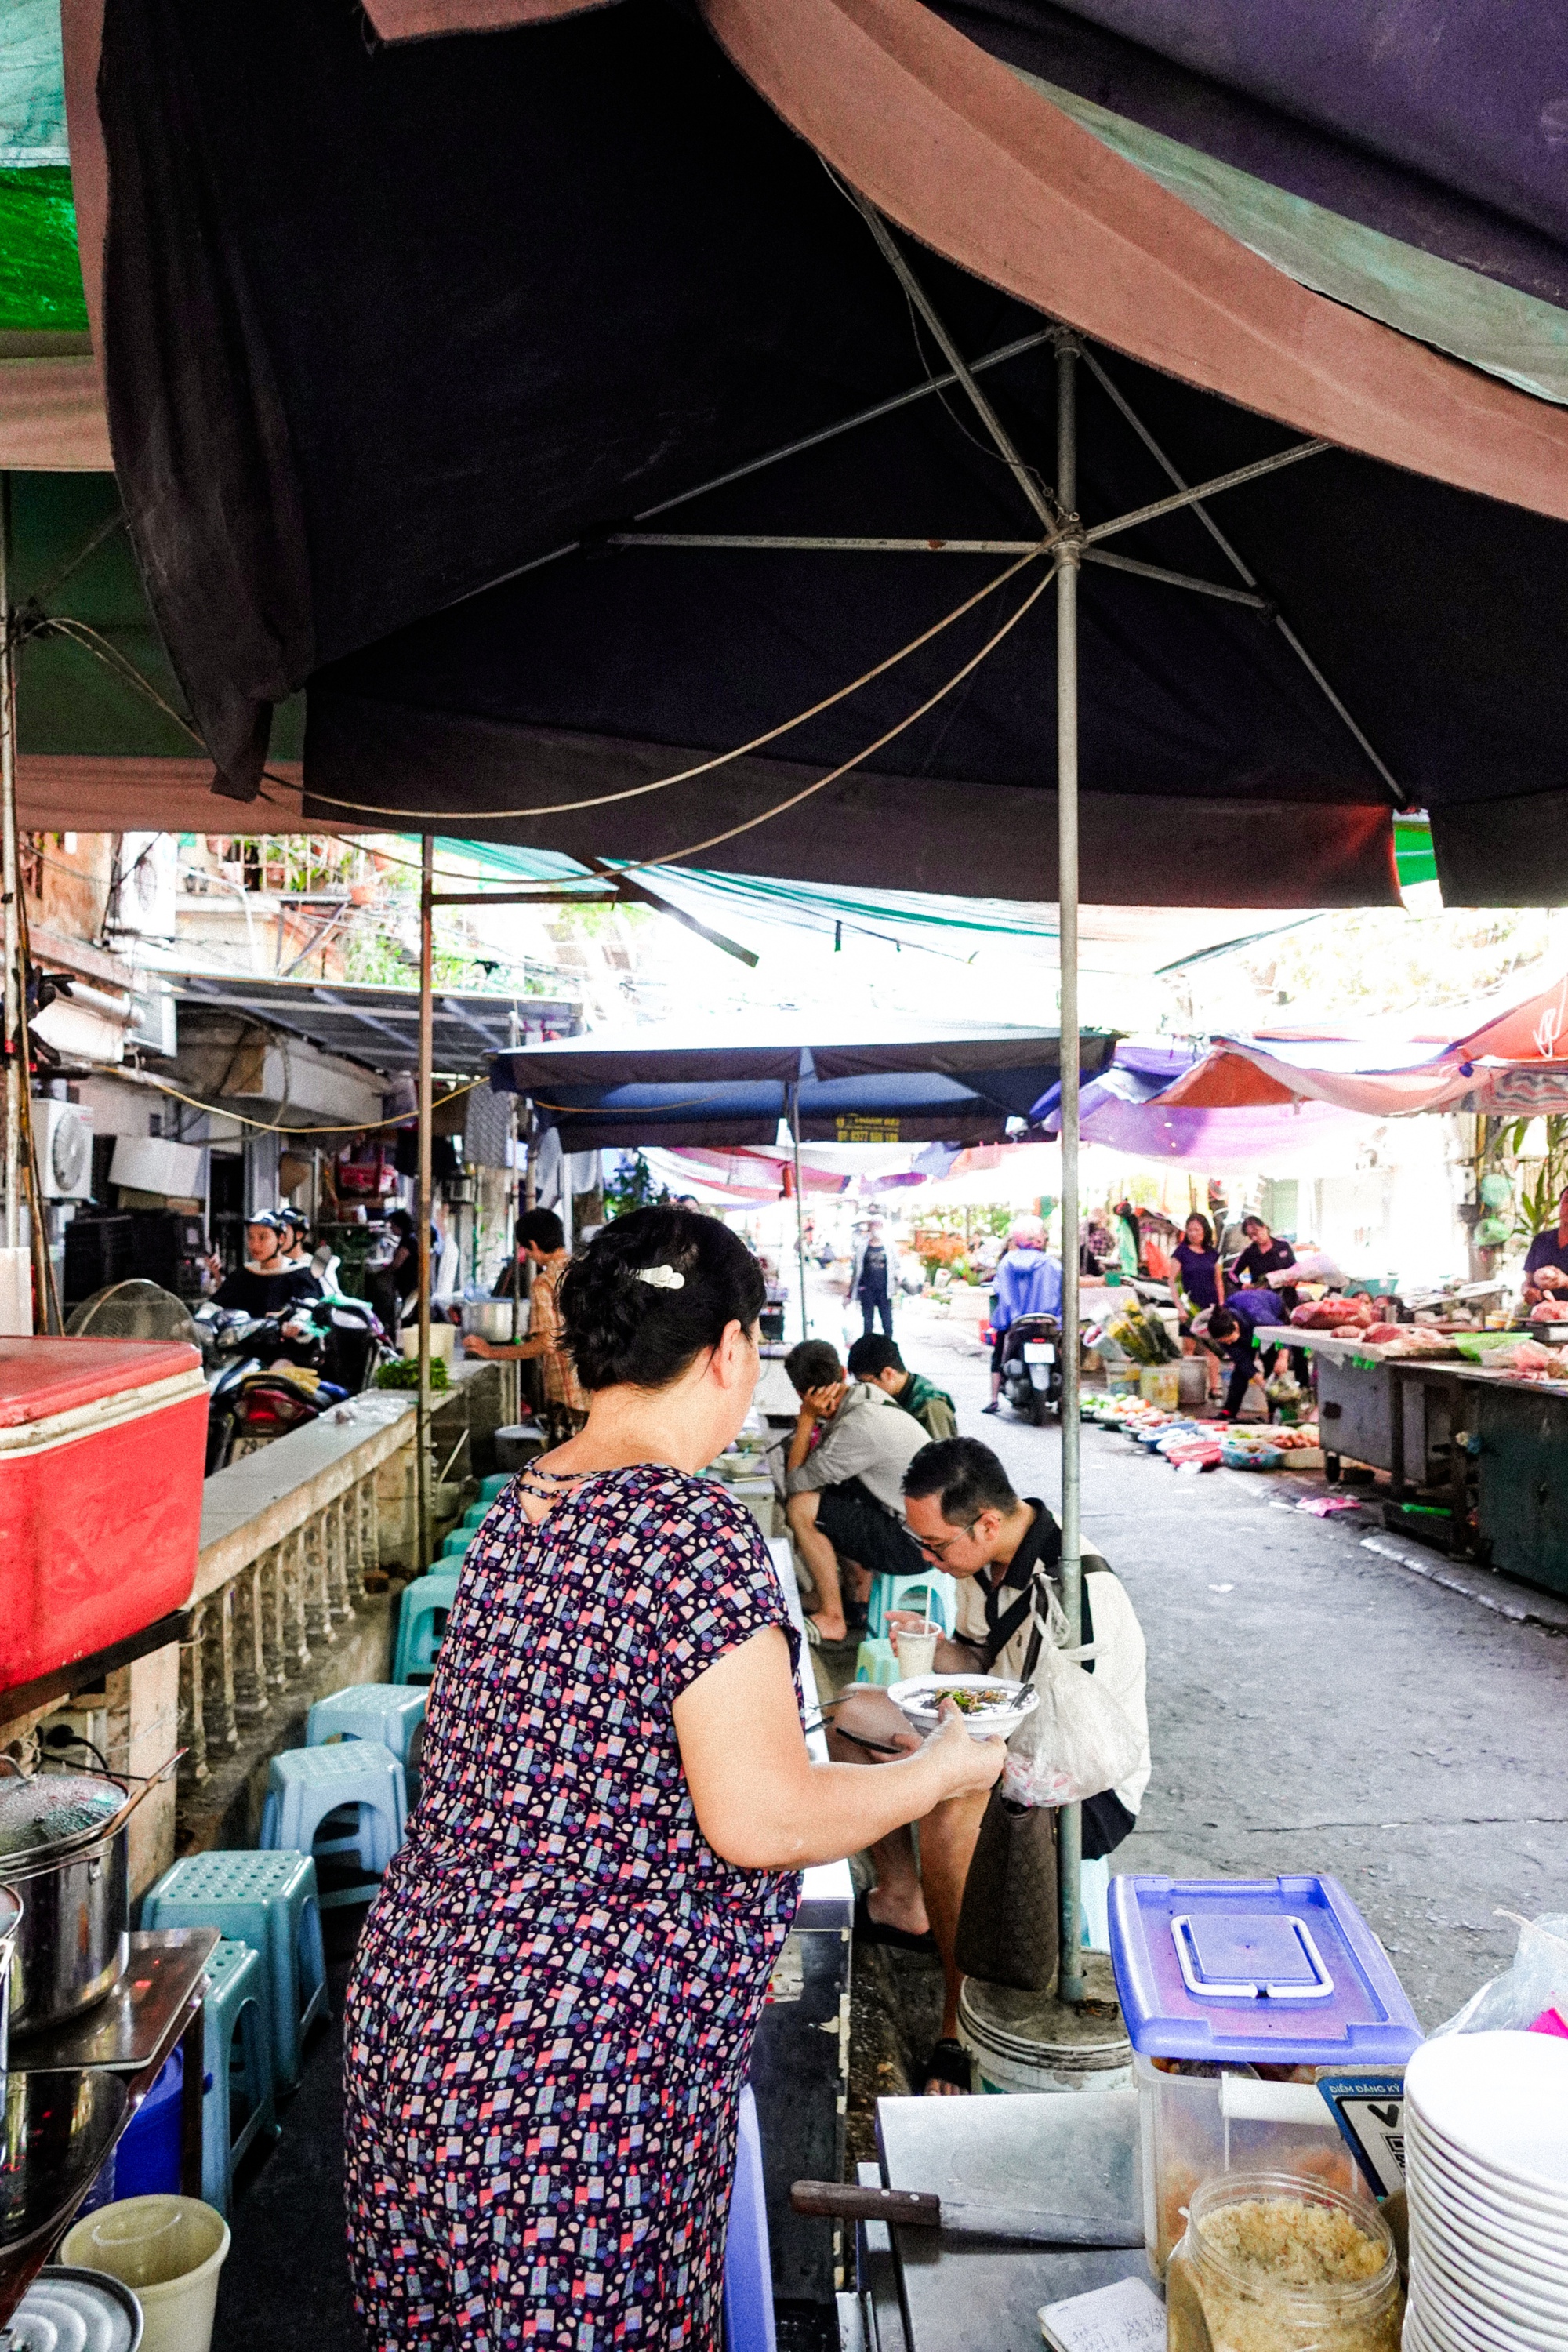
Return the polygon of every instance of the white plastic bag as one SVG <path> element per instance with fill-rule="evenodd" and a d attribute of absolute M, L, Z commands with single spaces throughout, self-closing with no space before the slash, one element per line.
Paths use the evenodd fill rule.
<path fill-rule="evenodd" d="M 1515 1958 L 1508 1969 L 1481 1987 L 1456 2015 L 1434 2029 L 1433 2038 L 1448 2034 L 1528 2029 L 1543 2011 L 1553 2007 L 1568 2021 L 1568 1916 L 1549 1916 L 1531 1922 L 1516 1914 L 1500 1909 L 1494 1916 L 1512 1921 L 1521 1931 Z"/>
<path fill-rule="evenodd" d="M 1136 1770 L 1143 1751 L 1140 1734 L 1121 1707 L 1100 1689 L 1080 1662 L 1099 1655 L 1099 1643 L 1070 1648 L 1059 1646 L 1067 1624 L 1054 1592 L 1049 1594 L 1045 1638 L 1033 1680 L 1041 1700 L 1010 1742 L 1000 1787 L 1004 1798 L 1028 1807 L 1058 1807 L 1083 1801 L 1113 1787 Z"/>

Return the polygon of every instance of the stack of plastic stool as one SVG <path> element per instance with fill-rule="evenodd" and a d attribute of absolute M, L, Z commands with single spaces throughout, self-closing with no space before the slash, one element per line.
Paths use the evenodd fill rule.
<path fill-rule="evenodd" d="M 406 1820 L 405 1773 L 401 1760 L 379 1741 L 355 1740 L 289 1751 L 272 1757 L 259 1842 L 266 1851 L 286 1850 L 323 1858 L 353 1854 L 362 1872 L 383 1874 L 402 1842 Z M 319 1897 L 322 1908 L 369 1902 L 374 1888 L 355 1886 L 330 1890 Z M 328 1817 L 351 1807 L 356 1817 L 351 1833 L 318 1836 L 323 1826 L 339 1829 Z"/>
<path fill-rule="evenodd" d="M 460 1562 L 468 1552 L 475 1529 L 461 1528 L 451 1532 L 444 1540 L 439 1557 L 441 1561 L 450 1561 Z"/>
<path fill-rule="evenodd" d="M 330 2013 L 315 1867 L 308 1853 L 293 1852 L 214 1851 L 177 1860 L 143 1898 L 142 1922 L 145 1929 L 193 1927 L 216 1927 L 223 1937 L 242 1940 L 261 1955 L 274 2087 L 290 2090 L 299 2081 L 303 2034 L 314 2018 Z"/>
<path fill-rule="evenodd" d="M 504 1472 L 487 1476 L 481 1480 L 479 1487 L 479 1504 L 487 1511 L 507 1486 L 510 1484 L 513 1474 Z"/>
<path fill-rule="evenodd" d="M 722 2331 L 725 2352 L 776 2352 L 770 2249 L 760 2135 L 754 2094 L 748 2084 L 741 2094 L 735 2168 L 728 2222 L 722 2291 Z"/>
<path fill-rule="evenodd" d="M 405 1768 L 405 1811 L 412 1811 L 417 1790 L 418 1767 L 428 1695 L 428 1685 L 373 1684 L 348 1686 L 311 1705 L 307 1720 L 306 1745 L 311 1748 L 341 1740 L 376 1741 L 390 1750 Z"/>
<path fill-rule="evenodd" d="M 278 2133 L 267 2022 L 265 1971 L 260 1954 L 246 1943 L 226 1938 L 218 1943 L 207 1962 L 203 2025 L 205 2084 L 203 2111 L 202 2197 L 226 2218 L 229 2210 L 235 2167 L 258 2137 Z M 235 2127 L 235 2092 L 244 2099 L 244 2116 Z"/>
<path fill-rule="evenodd" d="M 868 1631 L 874 1639 L 887 1635 L 889 1612 L 909 1607 L 918 1593 L 922 1610 L 944 1633 L 952 1635 L 955 1620 L 955 1589 L 952 1578 L 934 1569 L 891 1575 L 879 1573 L 873 1576 L 868 1608 Z"/>
<path fill-rule="evenodd" d="M 441 1637 L 436 1621 L 450 1611 L 459 1578 L 456 1565 L 435 1569 L 405 1588 L 401 1601 L 393 1681 L 399 1684 L 431 1680 Z"/>

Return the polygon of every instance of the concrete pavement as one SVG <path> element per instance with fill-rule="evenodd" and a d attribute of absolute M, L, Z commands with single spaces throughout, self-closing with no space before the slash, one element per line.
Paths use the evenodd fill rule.
<path fill-rule="evenodd" d="M 1110 1432 L 1084 1428 L 1085 1531 L 1126 1582 L 1147 1634 L 1153 1775 L 1139 1825 L 1111 1867 L 1192 1875 L 1256 1876 L 1299 1869 L 1339 1876 L 1384 1941 L 1423 2023 L 1436 2024 L 1510 1958 L 1515 1932 L 1496 1912 L 1568 1912 L 1568 1605 L 1474 1570 L 1454 1578 L 1436 1555 L 1415 1554 L 1423 1574 L 1401 1563 L 1373 1507 L 1350 1519 L 1321 1521 L 1293 1507 L 1307 1482 L 1226 1471 L 1184 1477 Z M 987 1361 L 973 1342 L 914 1303 L 897 1331 L 908 1362 L 953 1391 L 963 1430 L 994 1444 L 1021 1490 L 1059 1504 L 1059 1431 L 980 1413 L 988 1392 Z"/>

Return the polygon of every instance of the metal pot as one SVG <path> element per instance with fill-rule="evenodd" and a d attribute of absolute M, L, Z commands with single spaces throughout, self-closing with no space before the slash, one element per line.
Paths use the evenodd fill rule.
<path fill-rule="evenodd" d="M 25 1776 L 13 1765 L 14 1779 L 0 1781 L 0 1890 L 20 1898 L 22 1909 L 8 1965 L 9 2031 L 17 2037 L 58 2027 L 93 2006 L 110 1990 L 129 1961 L 129 1817 L 153 1786 L 176 1766 L 177 1756 L 132 1790 L 117 1776 L 84 1773 Z M 68 1821 L 74 1803 L 88 1819 L 54 1835 L 39 1834 L 40 1817 L 47 1806 Z M 24 1815 L 32 1843 L 4 1834 Z M 118 1804 L 107 1803 L 108 1791 L 119 1795 Z"/>
<path fill-rule="evenodd" d="M 495 1343 L 509 1343 L 513 1338 L 512 1321 L 513 1303 L 510 1297 L 465 1299 L 462 1303 L 462 1327 L 465 1334 L 472 1334 Z M 528 1302 L 522 1301 L 519 1308 L 519 1336 L 526 1335 L 528 1324 Z"/>
<path fill-rule="evenodd" d="M 24 1907 L 20 1897 L 9 1888 L 0 1885 L 0 2091 L 4 2085 L 8 2030 L 12 1964 L 18 1942 L 24 1916 Z"/>

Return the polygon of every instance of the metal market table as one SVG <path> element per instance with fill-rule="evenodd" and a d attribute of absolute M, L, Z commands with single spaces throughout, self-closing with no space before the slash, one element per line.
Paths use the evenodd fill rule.
<path fill-rule="evenodd" d="M 1128 2090 L 1000 2097 L 882 2099 L 878 2104 L 878 2138 L 884 2185 L 966 2200 L 1059 2208 L 1139 2224 L 1142 2219 L 1137 2093 Z M 1143 2252 L 1056 2252 L 1030 2246 L 947 2239 L 935 2232 L 895 2229 L 889 2233 L 907 2352 L 1029 2352 L 1040 2343 L 1037 2312 L 1042 2305 L 1131 2276 L 1151 2278 Z"/>

